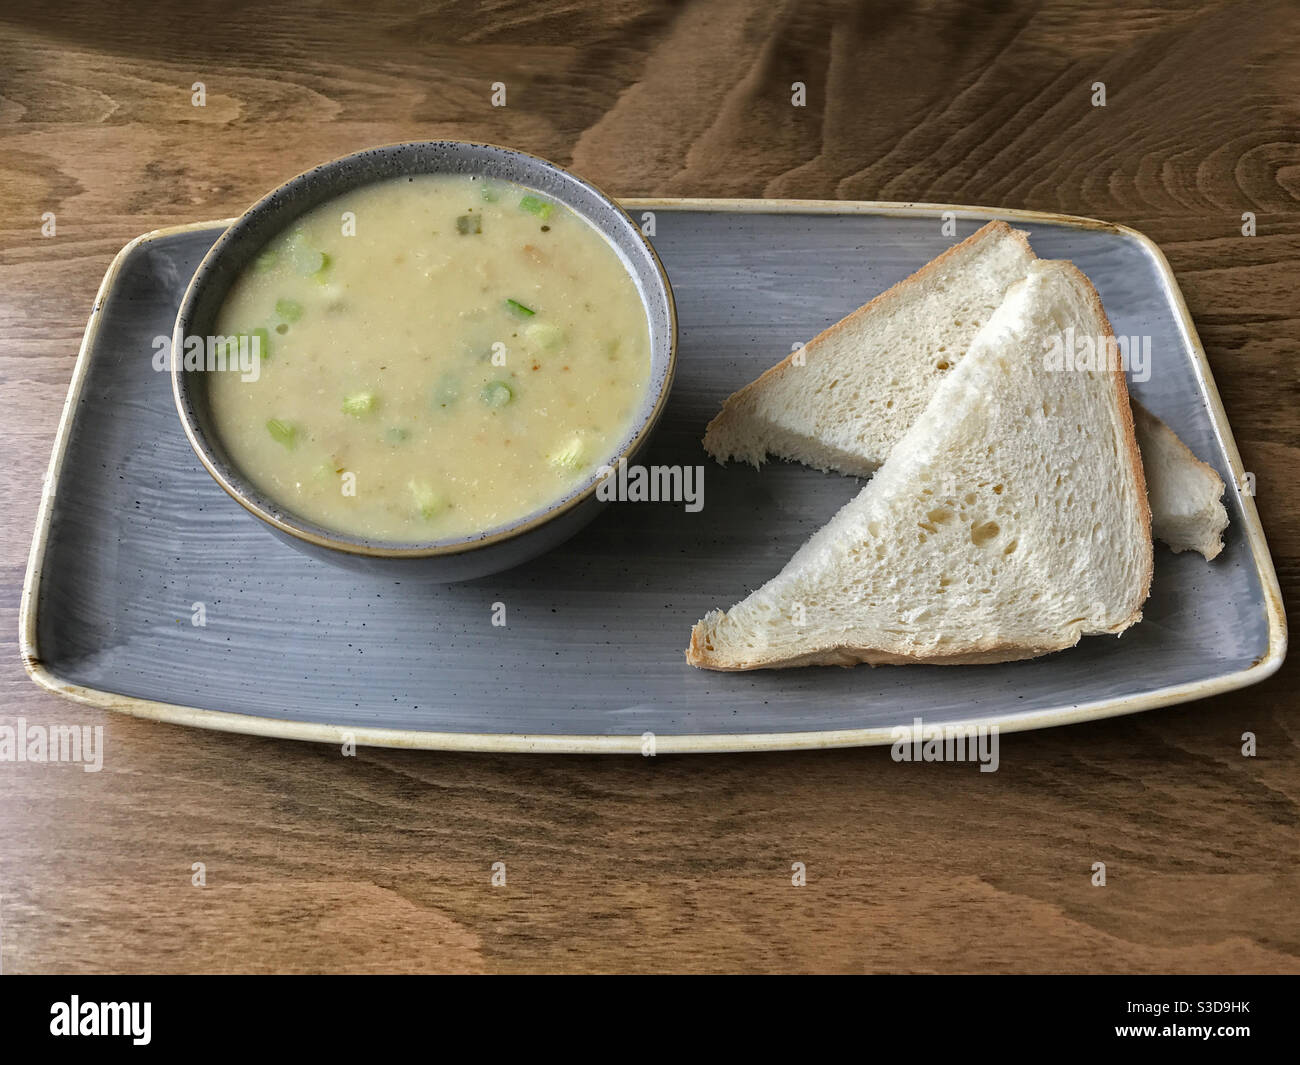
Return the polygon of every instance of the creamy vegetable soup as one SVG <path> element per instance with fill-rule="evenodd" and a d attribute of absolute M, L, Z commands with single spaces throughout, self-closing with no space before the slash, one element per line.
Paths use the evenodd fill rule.
<path fill-rule="evenodd" d="M 319 206 L 274 240 L 233 285 L 215 323 L 217 334 L 257 338 L 263 352 L 255 381 L 234 373 L 214 373 L 209 384 L 216 429 L 235 464 L 266 495 L 321 526 L 368 538 L 411 542 L 466 535 L 519 518 L 554 501 L 614 454 L 645 399 L 650 373 L 649 328 L 635 283 L 615 250 L 591 225 L 563 206 L 517 185 L 474 177 L 431 175 L 378 182 Z"/>

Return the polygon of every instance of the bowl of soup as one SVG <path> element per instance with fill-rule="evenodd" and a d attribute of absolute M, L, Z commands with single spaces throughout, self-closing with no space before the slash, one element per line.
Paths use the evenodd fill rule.
<path fill-rule="evenodd" d="M 637 224 L 596 187 L 550 161 L 495 145 L 442 141 L 388 145 L 309 169 L 263 198 L 226 230 L 203 259 L 182 301 L 172 338 L 171 381 L 182 425 L 200 461 L 224 490 L 284 540 L 315 557 L 356 569 L 453 581 L 482 576 L 532 559 L 571 536 L 599 511 L 598 481 L 639 455 L 663 411 L 675 369 L 676 317 L 669 279 Z"/>

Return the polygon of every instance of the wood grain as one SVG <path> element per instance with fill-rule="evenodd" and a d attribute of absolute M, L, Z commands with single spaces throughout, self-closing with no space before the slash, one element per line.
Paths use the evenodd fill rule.
<path fill-rule="evenodd" d="M 519 3 L 223 5 L 11 1 L 0 14 L 0 473 L 0 614 L 7 652 L 0 674 L 0 722 L 103 724 L 108 744 L 104 770 L 0 763 L 0 962 L 6 972 L 191 971 L 1300 971 L 1300 781 L 1295 666 L 1255 688 L 1189 706 L 1064 730 L 1004 737 L 1000 772 L 893 764 L 886 750 L 668 759 L 489 757 L 370 751 L 345 760 L 336 749 L 197 732 L 86 710 L 39 693 L 22 674 L 15 639 L 20 584 L 50 444 L 93 293 L 113 253 L 138 232 L 177 222 L 230 216 L 298 169 L 360 147 L 400 139 L 459 136 L 510 144 L 569 164 L 615 194 L 871 198 L 1023 207 L 1097 216 L 1139 227 L 1163 246 L 1186 293 L 1249 470 L 1288 602 L 1300 593 L 1297 263 L 1300 259 L 1300 17 L 1289 3 L 824 3 Z M 1090 886 L 1092 862 L 1107 863 L 1107 887 Z M 1092 82 L 1106 82 L 1107 107 L 1090 106 Z M 1243 732 L 1258 735 L 1258 757 L 1241 757 Z M 206 863 L 207 887 L 191 887 L 191 863 Z M 790 106 L 793 82 L 807 84 L 807 107 Z M 790 886 L 795 861 L 807 863 L 808 886 Z M 507 84 L 508 106 L 489 105 L 495 81 Z M 1258 236 L 1240 235 L 1244 211 L 1257 214 Z M 506 862 L 507 885 L 490 886 L 495 861 Z M 57 235 L 40 235 L 44 211 L 56 213 Z M 206 83 L 206 107 L 191 105 L 193 82 Z"/>

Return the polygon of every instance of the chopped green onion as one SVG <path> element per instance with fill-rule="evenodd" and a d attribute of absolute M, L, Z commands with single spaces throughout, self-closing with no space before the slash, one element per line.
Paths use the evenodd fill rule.
<path fill-rule="evenodd" d="M 490 407 L 497 408 L 502 407 L 510 403 L 514 397 L 514 391 L 508 383 L 497 380 L 489 383 L 482 388 L 480 395 L 482 401 Z"/>
<path fill-rule="evenodd" d="M 536 196 L 526 195 L 521 200 L 519 205 L 522 210 L 535 214 L 544 221 L 550 217 L 554 205 Z"/>
<path fill-rule="evenodd" d="M 456 227 L 458 232 L 462 235 L 481 234 L 482 230 L 482 220 L 481 216 L 469 215 L 461 215 L 456 220 Z"/>
<path fill-rule="evenodd" d="M 342 412 L 359 417 L 369 413 L 375 408 L 377 401 L 373 392 L 360 392 L 345 397 L 342 406 Z"/>
<path fill-rule="evenodd" d="M 408 483 L 408 487 L 413 497 L 416 508 L 422 517 L 427 520 L 433 518 L 447 506 L 447 499 L 425 482 L 412 480 Z"/>
<path fill-rule="evenodd" d="M 297 322 L 303 314 L 303 308 L 301 304 L 294 300 L 286 298 L 276 300 L 275 313 L 286 322 L 291 323 Z"/>
<path fill-rule="evenodd" d="M 297 429 L 293 424 L 273 418 L 267 421 L 266 426 L 271 436 L 279 443 L 286 447 L 291 449 L 296 445 L 297 435 Z"/>
<path fill-rule="evenodd" d="M 507 308 L 520 317 L 527 318 L 535 315 L 536 311 L 513 299 L 507 299 L 505 302 Z"/>

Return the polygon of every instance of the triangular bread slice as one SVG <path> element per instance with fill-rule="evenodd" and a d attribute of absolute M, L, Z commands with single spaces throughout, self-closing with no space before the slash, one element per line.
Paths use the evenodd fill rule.
<path fill-rule="evenodd" d="M 1133 400 L 1136 437 L 1142 455 L 1150 502 L 1153 534 L 1176 552 L 1191 550 L 1199 551 L 1207 560 L 1216 557 L 1223 549 L 1222 533 L 1228 524 L 1228 516 L 1222 501 L 1224 482 L 1213 468 L 1198 459 L 1167 424 Z"/>
<path fill-rule="evenodd" d="M 825 331 L 731 397 L 707 427 L 704 448 L 722 463 L 734 458 L 759 466 L 768 455 L 792 459 L 820 469 L 861 476 L 872 474 L 924 410 L 935 388 L 962 356 L 1014 283 L 1023 278 L 1036 258 L 1024 234 L 1001 221 L 993 221 Z"/>
<path fill-rule="evenodd" d="M 995 220 L 828 329 L 728 398 L 706 430 L 703 447 L 720 462 L 737 459 L 759 466 L 769 456 L 793 460 L 823 470 L 865 477 L 878 468 L 924 409 L 946 373 L 958 363 L 1011 284 L 1024 277 L 1035 255 L 1023 233 Z M 1212 560 L 1222 548 L 1221 535 L 1229 520 L 1220 500 L 1224 486 L 1212 468 L 1201 462 L 1163 422 L 1146 412 L 1138 415 L 1138 442 L 1144 458 L 1155 535 L 1177 552 L 1193 548 Z"/>
<path fill-rule="evenodd" d="M 1096 291 L 1070 262 L 1035 261 L 979 332 L 968 353 L 938 387 L 931 402 L 871 481 L 797 552 L 780 574 L 727 612 L 713 611 L 695 626 L 686 659 L 696 666 L 726 671 L 817 664 L 985 663 L 1023 659 L 1072 646 L 1085 634 L 1121 632 L 1139 619 L 1153 572 L 1150 517 L 1124 374 L 1110 368 L 1051 371 L 1044 353 L 1065 330 L 1102 339 L 1111 333 Z"/>

